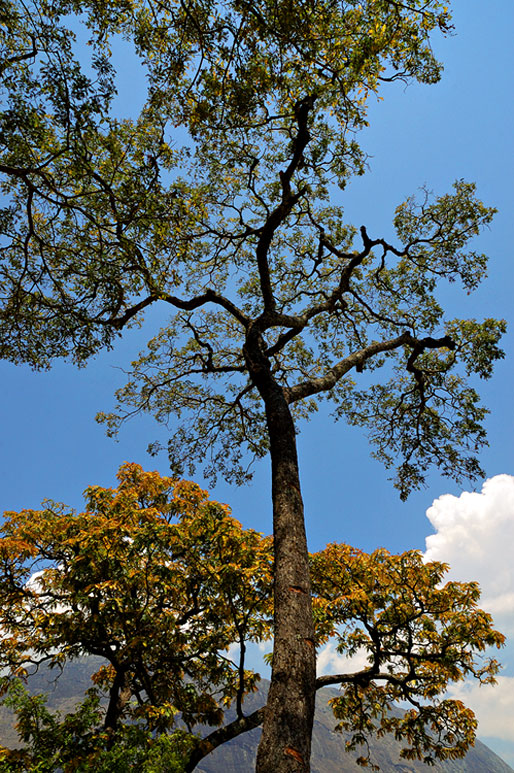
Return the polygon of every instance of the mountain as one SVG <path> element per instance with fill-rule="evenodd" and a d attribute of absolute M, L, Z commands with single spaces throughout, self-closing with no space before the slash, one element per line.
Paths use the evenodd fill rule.
<path fill-rule="evenodd" d="M 399 757 L 400 745 L 391 736 L 370 742 L 373 761 L 380 765 L 382 773 L 419 773 L 431 771 L 435 773 L 514 773 L 513 769 L 479 740 L 462 760 L 444 762 L 429 766 L 419 762 L 403 760 Z M 335 721 L 327 702 L 338 693 L 335 689 L 323 689 L 318 692 L 313 737 L 313 750 L 311 766 L 311 773 L 362 773 L 364 769 L 355 763 L 355 753 L 347 753 L 344 748 L 347 735 L 334 731 Z M 70 711 L 91 684 L 90 675 L 97 666 L 96 659 L 91 658 L 86 661 L 71 663 L 57 680 L 51 673 L 43 671 L 31 678 L 30 686 L 33 692 L 48 692 L 48 707 L 64 712 Z M 254 769 L 256 752 L 261 730 L 256 729 L 239 737 L 217 749 L 202 761 L 196 769 L 197 773 L 251 773 Z M 17 739 L 12 722 L 12 717 L 5 708 L 0 707 L 0 745 L 15 747 Z M 264 704 L 269 682 L 262 680 L 258 692 L 248 697 L 244 708 L 249 713 Z"/>

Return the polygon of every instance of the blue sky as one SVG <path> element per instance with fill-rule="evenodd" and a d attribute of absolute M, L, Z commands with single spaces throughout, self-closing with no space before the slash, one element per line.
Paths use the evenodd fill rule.
<path fill-rule="evenodd" d="M 509 496 L 511 481 L 498 475 L 514 476 L 512 379 L 514 366 L 513 262 L 511 245 L 513 157 L 512 37 L 514 33 L 514 5 L 511 0 L 455 0 L 453 7 L 456 36 L 435 42 L 435 51 L 446 65 L 441 84 L 432 87 L 392 86 L 383 93 L 384 101 L 372 106 L 369 129 L 361 136 L 362 145 L 370 155 L 370 173 L 350 184 L 342 199 L 350 223 L 365 224 L 371 237 L 390 236 L 393 208 L 424 183 L 437 193 L 446 192 L 457 177 L 475 181 L 483 201 L 499 209 L 491 227 L 474 246 L 490 255 L 489 277 L 478 292 L 468 297 L 446 287 L 443 292 L 452 315 L 505 317 L 512 327 L 504 342 L 507 358 L 497 365 L 493 379 L 479 386 L 491 413 L 487 420 L 490 445 L 481 459 L 488 478 L 496 480 L 474 501 L 460 495 L 472 486 L 459 487 L 433 472 L 427 488 L 401 503 L 382 466 L 371 459 L 365 435 L 319 412 L 299 435 L 300 462 L 310 547 L 318 550 L 328 541 L 344 541 L 369 551 L 380 545 L 394 551 L 416 548 L 424 549 L 427 536 L 439 535 L 437 558 L 459 563 L 460 579 L 478 579 L 487 589 L 495 570 L 510 566 L 505 531 L 514 521 L 514 499 Z M 81 371 L 60 362 L 49 372 L 33 373 L 27 368 L 0 362 L 2 385 L 0 452 L 2 473 L 0 510 L 36 507 L 46 497 L 81 507 L 81 493 L 88 484 L 112 485 L 117 467 L 125 460 L 140 462 L 145 467 L 167 473 L 166 456 L 151 459 L 145 452 L 148 442 L 165 435 L 149 418 L 137 418 L 125 425 L 117 443 L 105 437 L 103 429 L 94 422 L 95 412 L 111 408 L 113 390 L 124 382 L 120 368 L 127 367 L 156 327 L 151 316 L 141 331 L 131 331 L 112 352 L 103 353 Z M 497 737 L 491 735 L 495 723 L 482 720 L 487 742 L 514 766 L 514 700 L 507 697 L 514 694 L 514 648 L 510 645 L 504 653 L 505 671 L 495 700 L 473 695 L 478 714 L 510 718 L 511 736 L 504 720 Z M 238 490 L 221 485 L 211 495 L 231 505 L 235 514 L 244 524 L 268 533 L 272 530 L 268 466 L 266 460 L 257 467 L 253 485 Z M 459 562 L 479 523 L 489 536 L 489 562 L 473 555 L 460 566 Z M 507 628 L 514 617 L 514 576 L 505 569 L 506 597 L 497 617 Z M 437 526 L 426 517 L 426 510 L 445 493 L 454 497 L 443 501 Z M 134 95 L 134 73 L 130 73 L 119 89 L 121 103 Z M 459 540 L 450 529 L 457 512 L 468 539 Z"/>

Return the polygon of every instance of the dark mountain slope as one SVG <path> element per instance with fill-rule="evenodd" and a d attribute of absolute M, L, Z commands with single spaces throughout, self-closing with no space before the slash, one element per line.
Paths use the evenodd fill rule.
<path fill-rule="evenodd" d="M 370 743 L 373 761 L 380 765 L 382 773 L 419 773 L 423 771 L 435 773 L 514 773 L 513 769 L 503 761 L 486 746 L 479 741 L 463 760 L 439 763 L 434 766 L 428 766 L 421 763 L 401 760 L 399 756 L 400 746 L 393 738 L 384 738 Z M 338 693 L 335 689 L 323 689 L 318 694 L 313 739 L 312 773 L 361 773 L 365 770 L 354 762 L 356 755 L 345 751 L 345 735 L 334 731 L 335 721 L 327 701 Z M 34 692 L 48 692 L 48 706 L 62 712 L 70 711 L 91 684 L 90 675 L 95 668 L 96 659 L 70 664 L 56 681 L 46 670 L 31 678 L 31 687 Z M 203 760 L 197 768 L 198 773 L 251 773 L 254 769 L 256 751 L 261 729 L 256 729 L 237 738 L 216 750 Z M 0 706 L 0 744 L 9 747 L 17 745 L 17 737 L 13 729 L 12 716 Z M 263 704 L 269 683 L 264 679 L 258 692 L 248 697 L 245 708 L 249 713 Z"/>

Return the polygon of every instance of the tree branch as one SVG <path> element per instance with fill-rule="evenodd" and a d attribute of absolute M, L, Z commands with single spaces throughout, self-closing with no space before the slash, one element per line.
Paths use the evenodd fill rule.
<path fill-rule="evenodd" d="M 118 329 L 122 329 L 126 323 L 140 311 L 144 308 L 159 300 L 163 301 L 179 309 L 187 311 L 191 311 L 196 309 L 211 302 L 222 307 L 226 310 L 246 328 L 250 320 L 235 304 L 223 296 L 208 288 L 202 295 L 185 300 L 176 297 L 164 292 L 158 293 L 153 293 L 127 310 L 122 316 L 105 320 L 104 324 L 109 324 Z"/>
<path fill-rule="evenodd" d="M 371 681 L 379 680 L 389 682 L 398 685 L 403 685 L 407 680 L 414 678 L 410 673 L 402 678 L 390 673 L 377 671 L 372 667 L 358 672 L 342 674 L 328 675 L 321 676 L 316 679 L 316 690 L 333 685 L 348 684 L 352 684 L 362 687 L 368 687 Z"/>
<path fill-rule="evenodd" d="M 0 74 L 1 76 L 8 66 L 18 62 L 20 62 L 35 58 L 38 54 L 38 50 L 36 46 L 36 39 L 34 35 L 29 33 L 29 37 L 31 38 L 32 45 L 32 49 L 22 54 L 17 55 L 6 58 L 0 65 Z"/>
<path fill-rule="evenodd" d="M 265 705 L 248 716 L 240 717 L 228 724 L 214 731 L 199 741 L 184 768 L 185 773 L 192 773 L 200 761 L 215 749 L 242 734 L 258 727 L 262 724 L 266 709 Z M 352 683 L 366 688 L 372 680 L 378 679 L 401 685 L 406 681 L 392 674 L 379 672 L 372 668 L 353 673 L 321 676 L 316 679 L 315 688 L 317 690 L 333 685 Z"/>
<path fill-rule="evenodd" d="M 293 141 L 293 150 L 291 159 L 285 171 L 279 173 L 282 190 L 281 201 L 269 215 L 261 230 L 256 249 L 256 255 L 264 304 L 265 314 L 275 310 L 275 300 L 271 281 L 268 258 L 269 249 L 275 232 L 288 216 L 294 206 L 305 192 L 302 188 L 293 195 L 291 191 L 291 180 L 294 174 L 301 166 L 305 149 L 311 138 L 307 125 L 309 114 L 314 104 L 314 97 L 309 95 L 295 104 L 295 117 L 298 127 L 298 131 Z"/>
<path fill-rule="evenodd" d="M 291 403 L 318 393 L 329 390 L 348 372 L 353 368 L 361 368 L 367 360 L 380 353 L 396 349 L 403 345 L 411 343 L 413 339 L 408 331 L 401 335 L 388 341 L 376 342 L 350 355 L 337 363 L 323 376 L 306 381 L 284 390 L 287 401 Z"/>
<path fill-rule="evenodd" d="M 403 345 L 407 345 L 413 347 L 406 366 L 407 371 L 413 373 L 419 386 L 422 397 L 424 393 L 424 378 L 422 370 L 416 367 L 415 360 L 427 349 L 444 348 L 455 349 L 456 345 L 450 335 L 439 338 L 427 337 L 419 340 L 413 337 L 410 332 L 406 332 L 395 338 L 380 342 L 375 342 L 364 348 L 351 354 L 334 365 L 325 375 L 296 385 L 284 390 L 286 398 L 290 403 L 330 389 L 348 372 L 353 368 L 361 369 L 365 362 L 378 354 L 396 349 Z"/>
<path fill-rule="evenodd" d="M 237 719 L 225 726 L 214 731 L 204 738 L 199 741 L 197 746 L 193 751 L 184 767 L 184 773 L 192 773 L 200 761 L 212 751 L 221 745 L 238 736 L 261 725 L 264 719 L 266 707 L 262 707 L 249 715 Z"/>

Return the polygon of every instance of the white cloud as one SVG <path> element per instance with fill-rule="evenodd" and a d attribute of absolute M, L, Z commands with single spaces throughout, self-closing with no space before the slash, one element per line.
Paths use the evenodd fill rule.
<path fill-rule="evenodd" d="M 514 635 L 514 563 L 513 559 L 514 533 L 514 476 L 502 474 L 485 481 L 481 492 L 464 492 L 460 496 L 444 495 L 437 499 L 427 511 L 427 515 L 437 533 L 426 538 L 425 559 L 448 562 L 450 566 L 448 577 L 464 581 L 475 580 L 480 583 L 482 593 L 481 606 L 492 614 L 498 627 L 506 634 Z"/>
<path fill-rule="evenodd" d="M 226 657 L 231 660 L 235 663 L 239 663 L 240 653 L 240 647 L 239 643 L 235 642 L 228 647 L 225 658 Z"/>
<path fill-rule="evenodd" d="M 473 710 L 479 723 L 479 735 L 513 741 L 514 713 L 514 677 L 503 677 L 499 676 L 496 685 L 481 685 L 477 683 L 460 683 L 453 686 L 449 692 L 450 697 L 460 700 L 467 706 Z"/>
<path fill-rule="evenodd" d="M 367 653 L 363 650 L 358 652 L 353 656 L 349 657 L 336 651 L 336 641 L 329 641 L 319 652 L 317 656 L 317 670 L 318 676 L 330 674 L 350 673 L 361 670 L 369 666 L 367 659 Z"/>
<path fill-rule="evenodd" d="M 498 653 L 493 653 L 505 667 L 504 673 L 514 673 L 514 476 L 503 474 L 487 480 L 483 485 L 481 492 L 464 492 L 460 496 L 444 495 L 437 499 L 427 511 L 427 515 L 436 533 L 427 537 L 425 558 L 450 564 L 448 578 L 464 581 L 478 581 L 481 588 L 480 606 L 493 615 L 495 626 L 507 636 L 507 646 Z M 479 723 L 478 736 L 487 736 L 487 743 L 494 749 L 493 739 L 500 739 L 497 749 L 498 753 L 514 753 L 513 737 L 514 733 L 514 676 L 499 676 L 497 685 L 480 685 L 475 682 L 460 683 L 451 687 L 450 696 L 460 699 L 475 712 Z"/>

